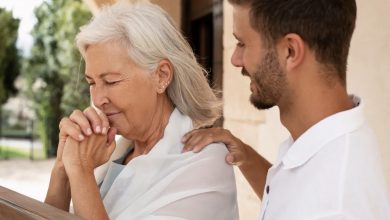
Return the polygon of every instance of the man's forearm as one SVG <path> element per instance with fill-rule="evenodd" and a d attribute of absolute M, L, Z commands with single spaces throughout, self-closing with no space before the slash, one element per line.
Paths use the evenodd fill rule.
<path fill-rule="evenodd" d="M 272 164 L 260 155 L 252 148 L 248 145 L 245 145 L 248 157 L 247 160 L 240 165 L 239 168 L 259 198 L 262 199 L 266 180 L 267 173 Z"/>

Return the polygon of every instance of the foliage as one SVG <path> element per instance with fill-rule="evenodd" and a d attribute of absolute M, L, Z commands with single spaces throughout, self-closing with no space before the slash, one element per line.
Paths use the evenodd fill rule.
<path fill-rule="evenodd" d="M 78 83 L 82 75 L 80 72 L 83 68 L 80 56 L 74 42 L 75 37 L 79 30 L 79 27 L 87 23 L 91 15 L 80 0 L 66 1 L 68 0 L 53 0 L 43 2 L 35 11 L 37 22 L 32 32 L 34 40 L 34 46 L 32 47 L 30 57 L 26 60 L 23 73 L 26 79 L 27 85 L 27 96 L 34 100 L 34 109 L 38 119 L 38 125 L 40 137 L 48 157 L 56 155 L 58 139 L 58 125 L 61 118 L 75 108 L 84 108 L 89 104 L 88 88 L 86 83 Z"/>
<path fill-rule="evenodd" d="M 5 158 L 9 159 L 12 158 L 27 158 L 28 156 L 28 152 L 13 148 L 4 146 L 0 146 L 0 158 Z"/>
<path fill-rule="evenodd" d="M 10 96 L 16 94 L 17 90 L 14 85 L 15 80 L 19 74 L 19 54 L 17 48 L 16 49 L 17 34 L 19 26 L 19 20 L 12 17 L 12 13 L 0 7 L 0 71 L 0 106 L 5 103 Z"/>
<path fill-rule="evenodd" d="M 0 159 L 8 159 L 21 158 L 40 159 L 45 159 L 45 157 L 44 153 L 41 148 L 34 148 L 33 152 L 32 153 L 30 149 L 22 149 L 9 146 L 1 146 L 0 144 Z"/>

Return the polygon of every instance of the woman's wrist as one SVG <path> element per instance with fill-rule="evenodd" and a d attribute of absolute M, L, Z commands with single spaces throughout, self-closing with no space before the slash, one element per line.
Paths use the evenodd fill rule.
<path fill-rule="evenodd" d="M 94 170 L 93 168 L 89 168 L 89 166 L 71 165 L 67 165 L 65 169 L 67 174 L 69 178 L 73 178 L 74 177 L 76 178 L 88 175 L 94 175 Z"/>
<path fill-rule="evenodd" d="M 59 172 L 64 171 L 65 171 L 65 168 L 63 162 L 58 159 L 56 159 L 54 164 L 53 171 Z"/>
<path fill-rule="evenodd" d="M 53 177 L 61 180 L 62 181 L 68 181 L 68 177 L 63 163 L 59 161 L 56 160 L 51 173 L 52 179 Z"/>
<path fill-rule="evenodd" d="M 68 212 L 71 197 L 71 193 L 70 184 L 69 180 L 62 163 L 59 163 L 56 161 L 52 170 L 51 175 L 49 186 L 48 190 L 46 195 L 45 202 L 46 203 L 63 210 Z"/>

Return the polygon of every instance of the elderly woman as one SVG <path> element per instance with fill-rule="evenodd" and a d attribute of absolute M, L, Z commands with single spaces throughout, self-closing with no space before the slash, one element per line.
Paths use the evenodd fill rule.
<path fill-rule="evenodd" d="M 182 136 L 192 129 L 211 125 L 220 115 L 221 103 L 210 88 L 204 75 L 204 71 L 197 62 L 190 47 L 173 24 L 168 15 L 157 6 L 150 4 L 139 4 L 131 5 L 122 3 L 104 9 L 77 35 L 77 44 L 86 64 L 85 77 L 90 86 L 90 92 L 93 106 L 83 111 L 76 110 L 67 118 L 62 119 L 60 126 L 60 138 L 57 157 L 51 176 L 50 184 L 45 202 L 68 211 L 72 198 L 75 214 L 88 219 L 183 219 L 220 220 L 238 219 L 235 182 L 232 167 L 223 162 L 227 151 L 224 144 L 215 144 L 198 154 L 190 152 L 183 153 Z M 114 137 L 116 133 L 122 137 L 115 142 Z"/>

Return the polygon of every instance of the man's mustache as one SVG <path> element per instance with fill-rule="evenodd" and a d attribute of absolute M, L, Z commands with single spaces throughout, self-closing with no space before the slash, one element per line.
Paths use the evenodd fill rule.
<path fill-rule="evenodd" d="M 242 68 L 241 73 L 243 76 L 249 76 L 249 75 L 248 71 L 244 68 Z"/>

